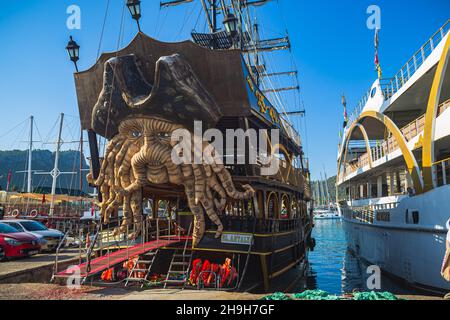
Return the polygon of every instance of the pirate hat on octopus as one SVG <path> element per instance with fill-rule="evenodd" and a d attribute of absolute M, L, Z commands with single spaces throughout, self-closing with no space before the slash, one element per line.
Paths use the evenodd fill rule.
<path fill-rule="evenodd" d="M 180 124 L 193 131 L 194 121 L 202 121 L 203 127 L 207 129 L 214 127 L 222 116 L 221 110 L 213 98 L 201 84 L 188 62 L 179 53 L 174 55 L 161 57 L 156 63 L 155 79 L 153 84 L 148 80 L 140 67 L 141 63 L 135 55 L 128 55 L 112 58 L 105 62 L 105 66 L 103 78 L 103 88 L 95 105 L 92 112 L 92 127 L 95 132 L 109 139 L 117 134 L 120 123 L 124 120 L 137 117 L 152 117 L 174 123 Z"/>

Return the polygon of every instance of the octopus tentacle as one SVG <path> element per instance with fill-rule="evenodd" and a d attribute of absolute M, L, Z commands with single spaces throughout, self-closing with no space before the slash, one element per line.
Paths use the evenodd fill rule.
<path fill-rule="evenodd" d="M 129 151 L 130 147 L 133 142 L 131 141 L 126 141 L 122 146 L 120 150 L 117 154 L 115 159 L 114 176 L 115 179 L 114 184 L 116 189 L 118 190 L 122 189 L 120 176 L 119 174 L 119 170 L 121 167 L 127 154 Z"/>
<path fill-rule="evenodd" d="M 123 219 L 120 227 L 115 230 L 114 234 L 116 235 L 122 233 L 126 233 L 129 229 L 129 227 L 133 225 L 133 215 L 131 205 L 131 196 L 132 195 L 128 194 L 123 196 L 122 211 L 123 209 Z M 123 189 L 131 184 L 130 175 L 131 168 L 131 164 L 128 165 L 125 165 L 120 168 L 119 172 L 124 174 L 120 174 L 120 184 Z M 128 171 L 126 174 L 124 173 L 127 169 Z"/>
<path fill-rule="evenodd" d="M 134 144 L 132 144 L 129 148 L 128 152 L 126 154 L 118 171 L 118 175 L 120 176 L 121 188 L 122 189 L 124 189 L 131 185 L 132 178 L 132 166 L 131 162 L 132 158 L 135 154 L 139 152 L 139 148 Z"/>
<path fill-rule="evenodd" d="M 216 211 L 212 198 L 208 199 L 208 198 L 203 196 L 200 201 L 201 201 L 202 205 L 205 209 L 206 213 L 210 219 L 218 228 L 215 237 L 216 239 L 220 238 L 223 232 L 224 228 L 224 227 Z"/>
<path fill-rule="evenodd" d="M 206 191 L 206 180 L 204 176 L 204 173 L 202 169 L 203 167 L 199 165 L 193 164 L 195 165 L 192 165 L 193 170 L 195 179 L 195 203 L 198 204 L 200 200 L 201 197 L 203 197 Z"/>
<path fill-rule="evenodd" d="M 104 219 L 104 223 L 109 223 L 112 214 L 114 210 L 114 206 L 112 206 L 116 197 L 116 193 L 114 191 L 114 174 L 110 171 L 114 170 L 115 162 L 114 163 L 115 154 L 119 151 L 125 140 L 121 136 L 117 136 L 111 140 L 107 147 L 106 153 L 106 157 L 103 162 L 99 177 L 96 182 L 96 184 L 101 186 L 101 192 L 105 197 L 100 205 L 101 209 L 101 215 Z"/>
<path fill-rule="evenodd" d="M 194 180 L 190 180 L 185 182 L 185 190 L 189 206 L 194 216 L 194 223 L 192 235 L 193 239 L 193 246 L 197 246 L 203 237 L 205 233 L 205 222 L 202 207 L 196 203 L 195 194 L 195 185 Z"/>
<path fill-rule="evenodd" d="M 138 191 L 132 194 L 130 200 L 132 212 L 134 232 L 129 235 L 128 238 L 129 240 L 133 240 L 135 239 L 140 235 L 143 221 L 142 212 L 142 190 L 138 190 Z"/>
<path fill-rule="evenodd" d="M 251 198 L 255 195 L 255 190 L 249 185 L 242 185 L 246 192 L 241 192 L 237 191 L 230 174 L 223 165 L 219 164 L 213 164 L 212 167 L 214 171 L 217 175 L 222 183 L 228 195 L 232 198 L 236 200 L 243 200 Z"/>
<path fill-rule="evenodd" d="M 217 194 L 219 194 L 221 200 L 219 201 L 215 198 L 214 201 L 216 206 L 219 211 L 223 211 L 225 209 L 227 201 L 227 196 L 226 192 L 222 186 L 219 183 L 216 176 L 214 174 L 209 181 L 209 187 L 213 189 Z"/>
<path fill-rule="evenodd" d="M 104 182 L 106 170 L 108 163 L 107 158 L 103 159 L 99 174 L 99 176 L 95 182 L 94 184 L 98 186 L 100 186 Z M 105 151 L 105 155 L 109 155 L 109 154 L 113 149 L 116 143 L 122 139 L 125 139 L 121 136 L 119 135 L 110 140 Z"/>
<path fill-rule="evenodd" d="M 142 186 L 146 184 L 147 180 L 147 163 L 146 150 L 141 148 L 141 151 L 133 156 L 131 161 L 134 175 L 137 179 L 132 184 L 125 189 L 125 193 L 132 193 L 139 190 Z"/>

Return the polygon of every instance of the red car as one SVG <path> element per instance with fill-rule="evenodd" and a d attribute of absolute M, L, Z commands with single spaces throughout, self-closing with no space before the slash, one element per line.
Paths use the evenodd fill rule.
<path fill-rule="evenodd" d="M 38 254 L 40 250 L 40 245 L 37 237 L 26 233 L 20 232 L 14 228 L 0 222 L 0 245 L 3 249 L 5 258 L 9 258 L 26 257 Z"/>

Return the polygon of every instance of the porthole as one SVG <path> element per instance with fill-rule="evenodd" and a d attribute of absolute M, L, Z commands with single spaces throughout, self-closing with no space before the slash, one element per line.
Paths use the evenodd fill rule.
<path fill-rule="evenodd" d="M 377 91 L 377 89 L 378 88 L 374 87 L 371 92 L 371 97 L 372 99 L 375 95 Z"/>

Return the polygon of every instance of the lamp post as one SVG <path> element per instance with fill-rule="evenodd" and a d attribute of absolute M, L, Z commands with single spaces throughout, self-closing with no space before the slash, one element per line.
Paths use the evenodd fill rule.
<path fill-rule="evenodd" d="M 238 24 L 238 20 L 233 13 L 228 13 L 225 18 L 223 22 L 226 31 L 230 37 L 234 46 L 234 40 L 237 34 Z"/>
<path fill-rule="evenodd" d="M 67 46 L 66 49 L 68 52 L 70 60 L 74 63 L 76 71 L 77 73 L 78 71 L 77 61 L 79 60 L 79 51 L 80 47 L 73 39 L 71 35 L 70 37 L 70 41 L 69 41 Z"/>
<path fill-rule="evenodd" d="M 91 163 L 92 170 L 94 179 L 97 179 L 99 174 L 100 162 L 99 157 L 97 137 L 96 133 L 91 129 L 86 132 L 88 132 L 90 152 L 92 160 Z M 66 48 L 68 52 L 71 61 L 75 64 L 76 72 L 79 72 L 77 62 L 79 59 L 79 52 L 80 46 L 74 41 L 72 36 L 70 36 L 70 40 Z M 99 201 L 102 202 L 102 195 L 99 191 L 98 197 Z"/>
<path fill-rule="evenodd" d="M 141 17 L 141 5 L 140 7 L 141 1 L 139 0 L 127 0 L 127 6 L 133 19 L 136 20 L 139 32 L 141 32 L 140 24 L 139 20 Z"/>

